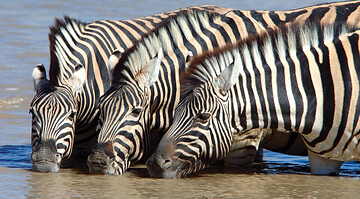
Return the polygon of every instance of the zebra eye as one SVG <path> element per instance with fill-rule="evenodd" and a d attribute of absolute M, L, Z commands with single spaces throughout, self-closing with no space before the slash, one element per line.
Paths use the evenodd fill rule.
<path fill-rule="evenodd" d="M 140 108 L 135 108 L 131 111 L 133 112 L 131 113 L 133 116 L 137 116 L 141 113 L 142 109 Z"/>
<path fill-rule="evenodd" d="M 203 113 L 199 115 L 198 116 L 197 118 L 204 121 L 208 120 L 211 116 L 211 114 L 209 113 Z"/>
<path fill-rule="evenodd" d="M 72 121 L 73 121 L 77 113 L 76 111 L 72 111 L 68 118 Z"/>

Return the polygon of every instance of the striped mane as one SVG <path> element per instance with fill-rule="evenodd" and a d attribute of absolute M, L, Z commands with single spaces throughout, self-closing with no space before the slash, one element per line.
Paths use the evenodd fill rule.
<path fill-rule="evenodd" d="M 323 45 L 323 43 L 335 40 L 341 36 L 356 30 L 356 27 L 349 27 L 343 24 L 335 24 L 331 26 L 322 26 L 319 20 L 303 24 L 296 23 L 289 25 L 283 25 L 276 29 L 271 29 L 260 34 L 250 36 L 241 40 L 234 44 L 229 44 L 225 46 L 217 48 L 211 51 L 207 51 L 192 58 L 187 69 L 180 75 L 181 90 L 182 96 L 186 95 L 201 84 L 208 81 L 213 81 L 233 60 L 232 50 L 235 48 L 239 49 L 240 54 L 243 60 L 245 51 L 251 53 L 255 49 L 262 58 L 262 65 L 269 57 L 275 61 L 280 58 L 285 59 L 289 56 L 290 53 L 295 53 L 306 50 Z M 268 54 L 273 54 L 272 56 L 268 56 Z M 228 59 L 228 63 L 226 64 L 226 59 Z"/>
<path fill-rule="evenodd" d="M 68 44 L 66 41 L 69 39 L 76 44 L 76 39 L 67 37 L 67 35 L 71 35 L 69 32 L 68 27 L 72 26 L 72 29 L 77 29 L 82 30 L 86 23 L 81 22 L 77 20 L 71 18 L 67 16 L 65 16 L 61 19 L 57 18 L 55 18 L 55 25 L 51 26 L 50 29 L 49 37 L 50 49 L 50 68 L 49 72 L 50 80 L 50 85 L 53 86 L 58 86 L 59 84 L 59 76 L 61 76 L 61 71 L 64 70 L 60 67 L 63 67 L 58 58 L 58 56 L 61 56 L 59 51 L 59 47 L 57 46 L 63 46 L 60 42 L 64 41 L 67 46 L 70 50 L 73 50 Z M 58 41 L 61 40 L 63 41 Z"/>
<path fill-rule="evenodd" d="M 143 66 L 156 56 L 160 48 L 163 48 L 164 56 L 173 50 L 178 48 L 184 45 L 183 37 L 189 41 L 192 37 L 200 32 L 202 28 L 208 26 L 210 22 L 209 21 L 215 17 L 220 16 L 219 14 L 212 12 L 194 9 L 188 9 L 186 10 L 182 10 L 178 13 L 169 17 L 169 18 L 156 26 L 154 30 L 135 43 L 132 47 L 126 50 L 118 61 L 112 73 L 113 79 L 111 84 L 119 84 L 134 79 L 141 70 Z M 191 35 L 184 34 L 181 27 L 186 27 L 191 29 Z"/>

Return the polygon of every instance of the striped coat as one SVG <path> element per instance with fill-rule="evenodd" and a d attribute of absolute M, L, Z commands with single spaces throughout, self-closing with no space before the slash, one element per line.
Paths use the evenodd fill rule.
<path fill-rule="evenodd" d="M 172 11 L 132 20 L 103 20 L 90 23 L 85 23 L 66 17 L 56 20 L 55 25 L 51 27 L 49 36 L 50 44 L 50 79 L 46 77 L 45 67 L 41 65 L 36 66 L 33 72 L 33 80 L 36 93 L 30 106 L 30 111 L 32 115 L 32 130 L 31 137 L 33 150 L 31 158 L 34 171 L 51 172 L 57 172 L 60 166 L 73 166 L 79 164 L 86 164 L 86 157 L 91 151 L 97 139 L 96 127 L 99 115 L 97 108 L 100 97 L 110 85 L 107 64 L 110 54 L 116 49 L 120 47 L 124 49 L 131 47 L 133 43 L 152 30 L 160 23 L 167 20 L 167 18 L 188 9 L 224 12 L 225 8 L 214 6 L 201 6 Z"/>
<path fill-rule="evenodd" d="M 318 21 L 303 26 L 298 24 L 241 40 L 236 44 L 213 50 L 194 58 L 186 72 L 181 77 L 183 99 L 176 109 L 174 122 L 162 139 L 155 153 L 147 162 L 148 168 L 152 176 L 168 178 L 181 177 L 204 168 L 213 162 L 224 157 L 230 148 L 232 136 L 234 127 L 240 133 L 246 133 L 250 130 L 267 129 L 298 132 L 302 137 L 309 151 L 309 159 L 312 174 L 331 175 L 338 175 L 342 162 L 360 159 L 359 137 L 360 127 L 360 97 L 359 93 L 360 61 L 359 46 L 360 31 L 359 27 L 347 26 L 343 24 L 335 24 L 328 26 L 322 26 Z"/>
<path fill-rule="evenodd" d="M 121 174 L 133 163 L 142 159 L 153 150 L 154 145 L 148 143 L 155 143 L 169 127 L 172 121 L 175 108 L 181 99 L 179 74 L 184 69 L 189 50 L 194 54 L 198 54 L 206 50 L 211 50 L 218 46 L 222 46 L 228 43 L 235 43 L 238 39 L 245 38 L 250 34 L 264 31 L 270 28 L 276 28 L 279 24 L 296 21 L 313 20 L 319 17 L 323 24 L 340 22 L 357 25 L 358 7 L 360 2 L 343 2 L 313 6 L 296 10 L 277 12 L 261 11 L 250 11 L 228 10 L 225 14 L 214 13 L 210 14 L 198 13 L 180 18 L 176 17 L 171 21 L 163 24 L 128 51 L 120 50 L 114 53 L 113 59 L 113 83 L 108 92 L 102 97 L 100 105 L 100 131 L 97 148 L 87 161 L 93 172 L 111 174 Z M 250 146 L 257 149 L 259 142 L 255 142 Z M 162 54 L 160 48 L 164 51 L 164 58 L 158 56 Z M 153 76 L 159 76 L 159 81 L 154 80 Z M 247 146 L 241 143 L 240 147 Z"/>

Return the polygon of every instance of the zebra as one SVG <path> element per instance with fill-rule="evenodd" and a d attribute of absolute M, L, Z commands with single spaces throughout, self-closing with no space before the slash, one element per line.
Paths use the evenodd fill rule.
<path fill-rule="evenodd" d="M 359 93 L 360 65 L 359 40 L 360 28 L 341 24 L 323 26 L 317 21 L 303 25 L 295 24 L 245 39 L 239 41 L 234 45 L 230 45 L 207 52 L 193 58 L 188 68 L 180 77 L 183 99 L 177 106 L 173 122 L 171 126 L 160 142 L 156 151 L 147 163 L 150 174 L 155 177 L 172 178 L 183 177 L 190 173 L 199 171 L 215 161 L 224 157 L 230 148 L 233 132 L 243 133 L 253 129 L 271 129 L 298 132 L 302 137 L 308 149 L 310 168 L 312 174 L 323 175 L 338 175 L 341 164 L 345 161 L 360 160 L 359 136 L 360 128 L 360 97 Z"/>
<path fill-rule="evenodd" d="M 97 139 L 96 128 L 99 114 L 97 108 L 99 98 L 110 85 L 107 64 L 109 57 L 114 50 L 120 48 L 126 49 L 130 47 L 145 34 L 170 17 L 184 10 L 201 10 L 225 12 L 226 8 L 208 5 L 180 9 L 131 20 L 101 20 L 90 23 L 86 23 L 67 17 L 56 19 L 55 24 L 50 29 L 49 37 L 50 45 L 50 79 L 47 79 L 44 65 L 38 65 L 34 68 L 32 76 L 36 93 L 30 105 L 30 112 L 32 116 L 32 125 L 31 136 L 32 152 L 31 159 L 33 171 L 48 172 L 57 172 L 61 166 L 65 167 L 86 166 L 86 157 L 91 151 Z"/>
<path fill-rule="evenodd" d="M 250 11 L 230 10 L 221 15 L 213 14 L 212 16 L 188 15 L 189 19 L 185 18 L 183 23 L 180 17 L 176 17 L 174 22 L 169 22 L 158 27 L 155 31 L 148 34 L 136 45 L 127 51 L 119 50 L 115 51 L 109 60 L 109 67 L 112 71 L 112 85 L 100 100 L 99 108 L 100 110 L 98 143 L 93 152 L 88 158 L 88 165 L 91 173 L 99 173 L 120 175 L 133 163 L 145 160 L 155 148 L 155 144 L 169 127 L 173 119 L 174 110 L 181 98 L 179 86 L 179 73 L 184 70 L 189 50 L 194 54 L 198 54 L 205 50 L 211 50 L 217 46 L 222 46 L 228 43 L 236 43 L 237 40 L 259 32 L 265 31 L 270 28 L 275 28 L 280 24 L 296 21 L 303 23 L 308 20 L 320 19 L 322 24 L 332 24 L 336 22 L 358 25 L 359 1 L 355 2 L 345 2 L 313 6 L 289 11 Z M 249 147 L 257 149 L 259 142 L 247 143 L 247 138 L 241 138 L 246 144 L 253 144 Z M 155 55 L 163 49 L 161 65 L 156 65 L 160 58 Z M 145 84 L 139 81 L 150 79 L 155 81 Z M 159 75 L 158 82 L 153 79 L 154 75 Z M 240 149 L 249 146 L 240 143 Z M 156 67 L 161 70 L 157 73 L 153 73 Z M 141 74 L 142 80 L 138 79 L 137 74 Z M 264 129 L 264 135 L 269 133 Z M 289 136 L 283 132 L 282 136 Z M 293 139 L 289 138 L 290 142 L 293 143 Z"/>

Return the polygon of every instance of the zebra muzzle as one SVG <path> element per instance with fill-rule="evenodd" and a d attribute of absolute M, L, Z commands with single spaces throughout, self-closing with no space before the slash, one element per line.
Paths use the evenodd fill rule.
<path fill-rule="evenodd" d="M 45 142 L 40 145 L 33 150 L 31 157 L 32 166 L 32 170 L 34 171 L 43 172 L 49 172 L 54 173 L 58 172 L 60 168 L 60 164 L 62 159 L 61 154 L 58 153 L 56 149 L 55 142 Z"/>
<path fill-rule="evenodd" d="M 114 154 L 112 151 L 112 146 L 111 142 L 106 144 L 98 145 L 96 149 L 95 148 L 93 152 L 90 156 L 89 154 L 87 162 L 89 168 L 89 172 L 92 174 L 108 174 L 112 175 L 115 174 L 115 170 L 116 170 L 114 166 L 115 158 Z"/>
<path fill-rule="evenodd" d="M 149 172 L 152 177 L 165 178 L 165 176 L 168 176 L 167 173 L 172 173 L 173 161 L 171 157 L 169 156 L 158 154 L 154 153 L 147 161 L 146 164 Z"/>

